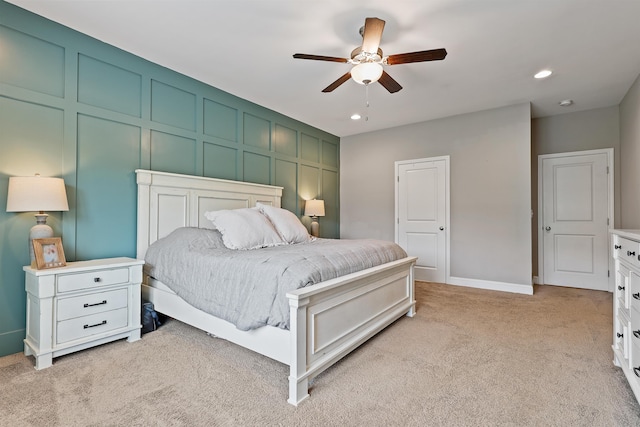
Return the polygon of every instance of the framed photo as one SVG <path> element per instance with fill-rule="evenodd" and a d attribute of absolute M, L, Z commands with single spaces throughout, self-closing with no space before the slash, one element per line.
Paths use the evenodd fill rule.
<path fill-rule="evenodd" d="M 61 238 L 57 237 L 52 238 L 34 239 L 33 242 L 34 252 L 36 260 L 36 268 L 39 269 L 53 268 L 65 266 L 66 264 Z"/>

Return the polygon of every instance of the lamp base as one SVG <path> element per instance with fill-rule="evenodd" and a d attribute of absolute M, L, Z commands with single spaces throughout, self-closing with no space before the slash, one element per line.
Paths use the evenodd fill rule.
<path fill-rule="evenodd" d="M 53 230 L 50 226 L 46 224 L 46 219 L 48 215 L 43 213 L 35 214 L 37 224 L 33 226 L 30 230 L 29 237 L 29 248 L 31 267 L 35 268 L 36 264 L 33 243 L 34 239 L 48 238 L 52 238 L 54 235 Z"/>
<path fill-rule="evenodd" d="M 311 232 L 310 234 L 315 237 L 319 237 L 319 222 L 317 221 L 317 217 L 312 217 L 312 221 L 310 226 Z"/>

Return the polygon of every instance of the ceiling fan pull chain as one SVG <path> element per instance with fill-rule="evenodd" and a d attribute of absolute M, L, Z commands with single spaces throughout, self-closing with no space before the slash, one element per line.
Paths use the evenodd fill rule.
<path fill-rule="evenodd" d="M 369 103 L 369 85 L 367 82 L 365 85 L 365 98 L 366 104 L 365 121 L 368 121 L 368 113 L 370 104 Z"/>

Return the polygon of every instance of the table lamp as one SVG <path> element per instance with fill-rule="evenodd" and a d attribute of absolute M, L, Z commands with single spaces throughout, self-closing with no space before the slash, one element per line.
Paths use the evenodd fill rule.
<path fill-rule="evenodd" d="M 310 216 L 312 220 L 311 225 L 311 235 L 315 237 L 319 237 L 319 228 L 318 217 L 325 216 L 325 208 L 323 200 L 317 200 L 315 199 L 311 200 L 306 200 L 305 207 L 304 216 Z"/>
<path fill-rule="evenodd" d="M 35 262 L 35 258 L 32 240 L 36 239 L 53 237 L 53 229 L 45 223 L 48 216 L 44 211 L 69 211 L 64 181 L 62 178 L 46 177 L 41 177 L 38 173 L 34 176 L 26 177 L 10 177 L 9 180 L 6 212 L 30 212 L 35 211 L 36 225 L 31 228 L 29 236 L 29 244 L 30 258 L 33 266 Z"/>

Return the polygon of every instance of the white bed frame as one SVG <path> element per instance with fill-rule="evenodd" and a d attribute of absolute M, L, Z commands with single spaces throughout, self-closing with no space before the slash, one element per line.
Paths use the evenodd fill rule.
<path fill-rule="evenodd" d="M 290 307 L 290 330 L 267 326 L 249 331 L 240 331 L 232 324 L 194 308 L 164 285 L 145 274 L 142 289 L 143 297 L 153 303 L 156 310 L 171 317 L 271 358 L 290 366 L 288 402 L 296 406 L 308 396 L 308 382 L 313 378 L 403 315 L 414 316 L 415 306 L 413 268 L 416 258 L 409 257 L 303 288 L 287 294 Z M 282 188 L 273 186 L 142 170 L 136 170 L 138 190 L 137 259 L 143 259 L 149 245 L 180 227 L 212 228 L 211 223 L 203 216 L 206 211 L 252 207 L 258 202 L 280 207 Z"/>

